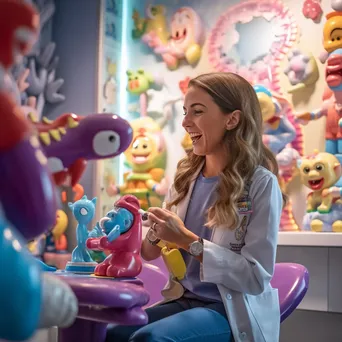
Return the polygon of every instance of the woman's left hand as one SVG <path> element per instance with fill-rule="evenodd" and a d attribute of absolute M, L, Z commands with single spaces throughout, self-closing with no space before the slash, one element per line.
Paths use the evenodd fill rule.
<path fill-rule="evenodd" d="M 151 227 L 153 228 L 157 237 L 162 240 L 167 242 L 176 244 L 180 247 L 188 246 L 191 242 L 197 240 L 198 237 L 190 231 L 185 227 L 183 221 L 174 213 L 166 209 L 156 208 L 158 207 L 153 207 L 148 209 L 150 222 L 153 222 Z"/>

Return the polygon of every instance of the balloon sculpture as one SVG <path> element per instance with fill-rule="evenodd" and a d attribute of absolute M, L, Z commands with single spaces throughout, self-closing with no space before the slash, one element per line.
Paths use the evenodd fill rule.
<path fill-rule="evenodd" d="M 0 304 L 1 317 L 0 326 L 0 339 L 12 341 L 26 340 L 31 337 L 37 328 L 47 328 L 55 325 L 65 327 L 71 325 L 76 317 L 78 305 L 76 297 L 66 284 L 51 274 L 42 272 L 40 263 L 27 251 L 25 241 L 39 235 L 50 228 L 53 224 L 56 212 L 54 187 L 47 166 L 47 160 L 40 148 L 39 142 L 33 133 L 33 128 L 28 122 L 12 97 L 3 90 L 3 83 L 4 75 L 17 59 L 28 53 L 33 45 L 37 35 L 39 24 L 39 17 L 35 9 L 25 2 L 12 0 L 1 0 L 0 5 L 0 17 L 3 28 L 0 32 L 0 39 L 2 46 L 0 53 L 0 186 L 0 201 L 2 208 L 0 219 L 0 237 L 1 283 Z"/>
<path fill-rule="evenodd" d="M 190 7 L 183 7 L 178 9 L 172 16 L 170 26 L 170 34 L 168 31 L 165 13 L 165 8 L 162 6 L 154 6 L 152 5 L 147 8 L 147 19 L 140 18 L 139 13 L 135 10 L 133 16 L 135 27 L 133 31 L 133 37 L 141 38 L 143 42 L 149 46 L 153 50 L 155 54 L 160 55 L 170 70 L 178 69 L 180 60 L 184 60 L 191 65 L 195 65 L 200 60 L 202 52 L 202 46 L 205 38 L 204 27 L 198 14 Z"/>

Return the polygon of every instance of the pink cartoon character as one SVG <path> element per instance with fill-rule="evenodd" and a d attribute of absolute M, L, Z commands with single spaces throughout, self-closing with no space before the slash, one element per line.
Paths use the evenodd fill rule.
<path fill-rule="evenodd" d="M 103 276 L 119 278 L 133 278 L 140 274 L 142 267 L 142 263 L 140 255 L 140 251 L 142 240 L 142 223 L 139 200 L 135 196 L 129 195 L 125 195 L 114 204 L 114 208 L 104 217 L 100 220 L 98 225 L 102 231 L 103 236 L 94 238 L 87 239 L 87 248 L 91 250 L 104 251 L 109 251 L 110 253 L 104 261 L 97 265 L 94 272 L 96 276 Z"/>
<path fill-rule="evenodd" d="M 153 47 L 155 53 L 161 55 L 168 68 L 172 70 L 177 69 L 179 65 L 179 61 L 185 59 L 189 65 L 195 65 L 201 57 L 203 43 L 205 37 L 203 24 L 198 14 L 191 7 L 181 7 L 172 15 L 170 27 L 171 29 L 170 39 L 165 43 L 160 40 L 155 32 L 150 32 L 147 38 L 145 37 L 144 42 L 148 44 L 152 49 Z"/>

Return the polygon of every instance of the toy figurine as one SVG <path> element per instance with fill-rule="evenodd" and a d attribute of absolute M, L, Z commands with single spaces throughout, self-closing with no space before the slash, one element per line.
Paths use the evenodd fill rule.
<path fill-rule="evenodd" d="M 307 196 L 307 216 L 304 220 L 304 224 L 305 226 L 305 221 L 310 219 L 310 228 L 315 231 L 322 231 L 324 226 L 330 221 L 333 231 L 342 232 L 342 213 L 340 205 L 341 205 L 342 188 L 334 186 L 342 174 L 341 165 L 338 160 L 334 155 L 324 152 L 315 151 L 313 155 L 303 158 L 300 163 L 300 171 L 302 183 L 313 191 Z M 335 213 L 333 208 L 335 205 Z"/>
<path fill-rule="evenodd" d="M 133 171 L 124 174 L 124 184 L 116 186 L 112 181 L 107 188 L 107 192 L 109 196 L 114 196 L 118 194 L 131 194 L 135 196 L 139 199 L 141 208 L 145 210 L 151 206 L 160 206 L 162 202 L 162 196 L 166 195 L 167 187 L 164 177 L 166 162 L 166 153 L 164 137 L 160 127 L 151 117 L 145 117 L 134 120 L 131 124 L 134 132 L 134 136 L 131 144 L 124 154 Z"/>
<path fill-rule="evenodd" d="M 307 204 L 307 212 L 317 211 L 321 213 L 329 213 L 334 199 L 331 193 L 327 192 L 325 195 L 322 190 L 331 188 L 338 180 L 341 176 L 341 165 L 338 160 L 334 155 L 327 153 L 319 153 L 316 151 L 313 155 L 303 159 L 300 166 L 301 178 L 303 184 L 311 189 L 313 191 L 308 195 Z"/>
<path fill-rule="evenodd" d="M 138 69 L 136 72 L 129 70 L 126 72 L 128 77 L 127 91 L 131 94 L 139 96 L 139 108 L 141 117 L 147 117 L 148 99 L 149 95 L 148 94 L 149 89 L 158 89 L 162 88 L 163 82 L 162 80 L 145 71 L 142 69 Z"/>
<path fill-rule="evenodd" d="M 57 210 L 56 215 L 56 220 L 55 225 L 52 230 L 46 237 L 46 252 L 59 253 L 66 253 L 67 249 L 67 241 L 66 237 L 64 233 L 67 228 L 68 224 L 68 218 L 65 212 L 61 210 Z"/>
<path fill-rule="evenodd" d="M 153 49 L 154 53 L 160 55 L 170 70 L 178 69 L 180 60 L 186 60 L 187 63 L 191 65 L 196 65 L 200 59 L 205 36 L 204 27 L 198 14 L 191 7 L 181 7 L 172 15 L 170 27 L 171 29 L 171 37 L 165 44 L 156 30 L 152 30 L 149 32 L 144 34 L 142 38 L 143 42 Z"/>
<path fill-rule="evenodd" d="M 100 220 L 100 225 L 106 235 L 100 238 L 89 238 L 87 241 L 87 248 L 94 250 L 106 250 L 111 253 L 103 262 L 97 265 L 94 272 L 96 276 L 102 276 L 120 278 L 129 278 L 138 276 L 142 268 L 142 263 L 140 255 L 140 251 L 142 239 L 142 223 L 139 200 L 135 196 L 129 195 L 125 195 L 115 203 L 114 208 L 105 217 Z"/>
<path fill-rule="evenodd" d="M 303 154 L 302 133 L 300 126 L 296 122 L 292 107 L 286 99 L 272 92 L 267 88 L 261 85 L 255 85 L 254 88 L 258 98 L 262 113 L 264 125 L 263 143 L 275 154 L 279 168 L 279 176 L 278 180 L 283 192 L 288 193 L 288 186 L 296 174 L 297 163 L 299 156 Z M 287 205 L 282 212 L 281 225 L 281 230 L 297 230 L 299 229 L 293 217 L 291 200 Z"/>
<path fill-rule="evenodd" d="M 52 121 L 45 119 L 41 123 L 33 122 L 33 125 L 36 127 L 43 150 L 48 160 L 48 164 L 50 169 L 53 174 L 56 185 L 68 185 L 75 186 L 81 177 L 85 169 L 88 160 L 96 160 L 109 158 L 117 156 L 127 149 L 131 142 L 132 138 L 132 129 L 128 122 L 116 115 L 105 113 L 103 114 L 95 114 L 82 117 L 74 114 L 65 114 Z M 64 184 L 70 178 L 70 184 Z"/>
<path fill-rule="evenodd" d="M 72 253 L 72 261 L 67 263 L 66 270 L 69 271 L 86 273 L 90 272 L 91 274 L 97 264 L 97 263 L 93 261 L 86 246 L 86 242 L 88 237 L 88 226 L 94 218 L 97 198 L 96 197 L 91 200 L 88 199 L 86 195 L 82 197 L 82 199 L 73 203 L 68 203 L 69 208 L 72 210 L 74 216 L 78 223 L 76 229 L 77 245 Z"/>
<path fill-rule="evenodd" d="M 33 129 L 11 95 L 7 94 L 2 88 L 4 75 L 17 59 L 29 52 L 37 35 L 39 24 L 39 16 L 36 10 L 27 2 L 12 0 L 1 0 L 0 5 L 0 19 L 2 27 L 0 31 L 0 39 L 2 46 L 0 52 L 0 200 L 1 207 L 0 218 L 0 250 L 1 270 L 0 281 L 1 285 L 0 298 L 0 340 L 13 341 L 29 340 L 37 329 L 55 326 L 64 327 L 71 325 L 76 317 L 78 309 L 77 299 L 68 285 L 50 273 L 43 273 L 41 267 L 42 263 L 32 256 L 26 248 L 27 242 L 42 234 L 52 226 L 55 218 L 55 194 L 54 189 L 47 166 L 47 161 L 40 148 L 39 142 L 33 134 Z"/>
<path fill-rule="evenodd" d="M 170 35 L 167 28 L 166 11 L 165 6 L 159 5 L 148 5 L 146 9 L 146 18 L 140 17 L 139 12 L 136 10 L 133 11 L 134 28 L 132 31 L 132 37 L 136 39 L 141 38 L 145 40 L 144 34 L 148 40 L 148 35 L 152 32 L 154 32 L 162 43 L 166 44 L 169 39 Z"/>

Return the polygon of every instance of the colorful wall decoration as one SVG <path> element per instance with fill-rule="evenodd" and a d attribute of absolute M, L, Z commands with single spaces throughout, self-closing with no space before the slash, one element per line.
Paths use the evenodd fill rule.
<path fill-rule="evenodd" d="M 283 135 L 289 135 L 283 128 L 286 121 L 291 129 L 291 140 L 282 140 L 274 152 L 280 168 L 279 184 L 290 197 L 290 203 L 284 210 L 281 230 L 303 230 L 303 218 L 306 212 L 306 198 L 308 190 L 300 181 L 300 169 L 296 163 L 304 156 L 310 154 L 313 149 L 324 150 L 325 137 L 319 117 L 314 117 L 309 113 L 318 112 L 317 108 L 326 108 L 326 101 L 322 106 L 322 93 L 327 101 L 330 97 L 325 89 L 326 60 L 328 66 L 340 58 L 336 49 L 330 60 L 328 54 L 322 44 L 323 29 L 326 14 L 332 11 L 331 6 L 339 7 L 338 1 L 333 4 L 316 0 L 293 2 L 285 0 L 247 0 L 243 1 L 233 0 L 228 3 L 219 1 L 209 2 L 205 0 L 161 0 L 153 2 L 130 0 L 119 11 L 128 15 L 128 21 L 124 26 L 126 30 L 125 41 L 121 41 L 121 58 L 125 58 L 125 69 L 118 71 L 116 84 L 125 81 L 126 94 L 118 97 L 124 97 L 129 120 L 133 123 L 151 119 L 159 124 L 165 147 L 164 179 L 162 186 L 166 187 L 166 179 L 172 179 L 179 159 L 191 148 L 191 142 L 181 126 L 184 94 L 190 79 L 199 74 L 214 71 L 224 71 L 237 72 L 255 85 L 263 86 L 269 90 L 277 114 L 265 120 L 265 142 L 270 144 L 274 133 L 281 128 Z M 125 168 L 120 170 L 120 175 L 115 176 L 106 169 L 104 179 L 114 187 L 128 186 L 124 175 L 135 173 L 130 149 L 126 154 Z M 338 89 L 331 89 L 334 93 L 336 99 Z M 107 89 L 111 85 L 108 75 Z M 324 61 L 318 64 L 317 59 Z"/>

